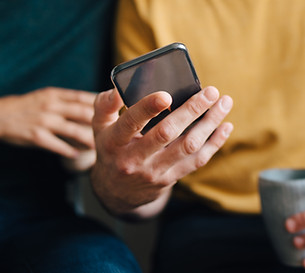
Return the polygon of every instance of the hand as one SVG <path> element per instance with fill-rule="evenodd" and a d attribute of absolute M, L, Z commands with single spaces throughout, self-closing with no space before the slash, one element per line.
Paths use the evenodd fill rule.
<path fill-rule="evenodd" d="M 89 92 L 73 90 L 52 87 L 48 87 L 25 94 L 26 95 L 4 97 L 0 99 L 0 139 L 15 145 L 26 146 L 34 146 L 48 150 L 68 158 L 76 158 L 80 149 L 73 144 L 77 143 L 77 146 L 86 147 L 91 149 L 95 147 L 91 125 L 93 114 L 93 105 L 96 95 Z"/>
<path fill-rule="evenodd" d="M 301 231 L 305 229 L 305 212 L 301 212 L 294 215 L 293 215 L 286 220 L 285 225 L 288 232 L 292 233 L 296 233 Z M 296 235 L 293 239 L 293 243 L 296 248 L 301 249 L 305 249 L 305 234 L 298 234 L 300 235 Z M 305 269 L 305 258 L 303 261 L 303 266 Z"/>
<path fill-rule="evenodd" d="M 170 95 L 165 92 L 158 92 L 148 95 L 119 116 L 118 111 L 123 105 L 118 93 L 114 90 L 104 92 L 97 96 L 95 103 L 95 112 L 93 123 L 97 153 L 97 161 L 92 173 L 92 184 L 95 192 L 106 208 L 115 214 L 122 216 L 134 216 L 143 218 L 152 216 L 159 212 L 165 204 L 174 184 L 179 179 L 200 167 L 204 166 L 218 149 L 223 145 L 233 128 L 231 123 L 220 124 L 223 119 L 229 112 L 232 106 L 232 99 L 228 96 L 224 96 L 218 99 L 219 95 L 218 90 L 213 87 L 208 87 L 196 94 L 180 107 L 170 114 L 143 136 L 140 132 L 150 119 L 169 107 L 172 101 Z M 182 132 L 208 109 L 210 109 L 201 120 L 184 134 Z"/>

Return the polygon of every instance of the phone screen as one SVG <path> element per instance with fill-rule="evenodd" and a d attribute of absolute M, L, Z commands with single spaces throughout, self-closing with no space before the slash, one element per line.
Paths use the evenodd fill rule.
<path fill-rule="evenodd" d="M 131 61 L 118 66 L 112 71 L 112 80 L 120 93 L 125 104 L 129 107 L 137 102 L 148 94 L 158 91 L 166 91 L 171 94 L 173 101 L 170 110 L 166 110 L 150 121 L 143 131 L 145 133 L 167 115 L 181 105 L 190 97 L 196 93 L 201 89 L 199 81 L 187 51 L 184 45 L 179 43 L 175 43 L 154 51 Z"/>

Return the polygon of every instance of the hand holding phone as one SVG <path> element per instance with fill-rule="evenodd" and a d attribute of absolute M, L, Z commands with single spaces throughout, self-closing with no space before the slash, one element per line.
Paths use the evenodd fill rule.
<path fill-rule="evenodd" d="M 221 123 L 232 107 L 232 99 L 228 96 L 222 96 L 219 100 L 219 92 L 214 86 L 207 87 L 202 90 L 194 69 L 184 46 L 180 44 L 173 44 L 147 54 L 129 62 L 117 66 L 112 72 L 112 79 L 127 107 L 137 103 L 135 107 L 131 108 L 119 117 L 117 112 L 123 106 L 118 94 L 115 90 L 100 93 L 95 102 L 95 114 L 92 122 L 96 144 L 97 160 L 92 172 L 92 184 L 96 194 L 110 212 L 127 217 L 145 218 L 157 214 L 164 206 L 176 181 L 206 164 L 225 142 L 233 128 L 232 123 Z M 139 129 L 146 125 L 141 133 L 146 132 L 172 110 L 175 112 L 166 117 L 168 123 L 161 124 L 142 137 L 138 135 Z M 170 110 L 166 110 L 148 122 L 151 117 L 170 106 L 170 99 L 168 94 L 160 93 L 147 97 L 151 92 L 166 91 L 171 94 L 173 100 Z M 182 136 L 181 135 L 189 125 L 204 114 L 204 116 L 197 125 Z M 158 102 L 158 98 L 164 99 L 163 104 Z"/>
<path fill-rule="evenodd" d="M 120 94 L 126 106 L 130 107 L 148 94 L 158 91 L 166 91 L 172 96 L 173 102 L 170 109 L 164 111 L 150 121 L 145 127 L 141 133 L 145 133 L 171 112 L 180 106 L 189 98 L 202 89 L 200 83 L 186 47 L 180 43 L 174 43 L 155 50 L 130 61 L 124 63 L 117 66 L 112 70 L 111 77 L 113 82 Z"/>

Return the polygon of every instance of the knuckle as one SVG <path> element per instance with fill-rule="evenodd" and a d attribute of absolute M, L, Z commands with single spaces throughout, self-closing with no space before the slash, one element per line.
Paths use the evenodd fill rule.
<path fill-rule="evenodd" d="M 41 107 L 43 111 L 48 112 L 54 112 L 52 111 L 56 108 L 53 106 L 56 106 L 52 103 L 49 102 L 53 100 L 51 98 L 50 100 L 44 101 L 41 103 Z"/>
<path fill-rule="evenodd" d="M 217 140 L 219 141 L 215 141 L 214 144 L 214 145 L 218 151 L 223 145 L 223 141 Z"/>
<path fill-rule="evenodd" d="M 198 115 L 202 114 L 205 109 L 205 107 L 201 102 L 201 100 L 195 99 L 197 100 L 193 99 L 189 101 L 190 102 L 186 104 L 188 110 L 191 114 L 195 114 Z"/>
<path fill-rule="evenodd" d="M 54 98 L 57 94 L 58 90 L 55 89 L 57 88 L 51 87 L 46 87 L 44 90 L 44 91 L 48 97 L 49 98 Z"/>
<path fill-rule="evenodd" d="M 192 136 L 188 136 L 184 139 L 183 143 L 182 148 L 183 146 L 183 152 L 188 155 L 191 154 L 192 154 L 200 150 L 201 146 L 201 144 L 199 140 Z"/>
<path fill-rule="evenodd" d="M 211 115 L 210 113 L 209 119 L 214 126 L 216 126 L 221 122 L 222 118 L 223 117 L 218 114 L 213 112 L 213 114 L 211 111 Z"/>
<path fill-rule="evenodd" d="M 124 161 L 119 161 L 116 163 L 116 167 L 118 172 L 121 176 L 129 176 L 134 174 L 135 169 L 133 164 L 132 164 L 128 161 L 122 162 Z"/>
<path fill-rule="evenodd" d="M 217 134 L 217 136 L 213 138 L 212 139 L 211 141 L 213 145 L 217 148 L 217 150 L 221 148 L 223 145 L 226 139 L 224 135 L 222 134 Z"/>
<path fill-rule="evenodd" d="M 148 172 L 144 169 L 142 168 L 144 167 L 140 168 L 139 166 L 143 166 L 143 162 L 140 157 L 136 156 L 130 156 L 130 153 L 126 150 L 125 153 L 114 161 L 115 162 L 115 166 L 119 174 L 119 175 L 126 176 L 134 176 L 134 177 L 143 175 Z"/>
<path fill-rule="evenodd" d="M 155 189 L 161 189 L 168 186 L 168 183 L 166 179 L 162 176 L 160 174 L 157 170 L 153 170 L 152 168 L 152 171 L 147 171 L 141 175 L 143 175 L 143 178 L 147 185 L 152 187 Z"/>
<path fill-rule="evenodd" d="M 131 114 L 126 114 L 125 116 L 125 120 L 123 124 L 122 124 L 125 128 L 125 130 L 126 128 L 129 132 L 130 130 L 135 132 L 141 130 L 142 128 L 136 121 L 134 118 Z"/>
<path fill-rule="evenodd" d="M 165 188 L 169 186 L 169 182 L 165 179 L 161 179 L 163 180 L 158 181 L 158 185 L 160 189 Z"/>
<path fill-rule="evenodd" d="M 38 124 L 43 127 L 48 127 L 49 123 L 49 120 L 46 115 L 40 115 L 38 118 L 37 116 L 38 120 Z"/>
<path fill-rule="evenodd" d="M 78 101 L 82 101 L 84 98 L 85 97 L 83 92 L 79 91 L 77 92 L 75 92 L 74 95 L 76 100 Z"/>
<path fill-rule="evenodd" d="M 57 90 L 51 87 L 48 87 L 44 89 L 44 95 L 42 99 L 41 100 L 41 106 L 42 110 L 48 111 L 52 111 L 55 109 L 57 98 Z"/>
<path fill-rule="evenodd" d="M 167 122 L 163 122 L 157 129 L 155 134 L 155 138 L 160 144 L 164 144 L 169 142 L 174 138 L 176 134 L 175 129 L 171 123 Z"/>
<path fill-rule="evenodd" d="M 32 129 L 31 134 L 31 138 L 33 139 L 34 143 L 35 143 L 39 144 L 43 142 L 44 137 L 44 133 L 42 129 L 38 127 L 36 127 Z"/>
<path fill-rule="evenodd" d="M 223 143 L 222 139 L 216 139 L 218 140 L 214 140 L 212 144 L 214 145 L 214 148 L 215 146 L 217 150 L 221 148 L 223 144 Z"/>
<path fill-rule="evenodd" d="M 197 169 L 201 167 L 206 165 L 207 164 L 209 160 L 209 156 L 205 153 L 202 153 L 196 158 L 195 163 L 195 168 Z"/>
<path fill-rule="evenodd" d="M 142 109 L 145 116 L 150 117 L 157 116 L 155 115 L 159 112 L 153 107 L 154 104 L 149 101 L 148 101 L 144 104 L 146 105 L 143 105 Z"/>

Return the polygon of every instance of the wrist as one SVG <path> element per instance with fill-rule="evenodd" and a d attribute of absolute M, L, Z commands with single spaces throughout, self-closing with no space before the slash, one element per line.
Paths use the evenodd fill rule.
<path fill-rule="evenodd" d="M 133 192 L 129 195 L 122 194 L 109 190 L 114 187 L 107 187 L 107 185 L 112 184 L 114 181 L 107 182 L 106 176 L 101 174 L 102 166 L 98 166 L 98 162 L 93 168 L 91 174 L 91 184 L 94 192 L 100 202 L 107 211 L 110 214 L 121 219 L 131 221 L 137 221 L 152 218 L 158 215 L 163 209 L 167 203 L 172 191 L 172 187 L 166 187 L 157 190 L 153 197 L 145 203 L 139 204 L 138 201 L 139 200 Z M 136 200 L 136 202 L 132 202 L 132 200 Z M 148 198 L 147 196 L 144 198 Z"/>
<path fill-rule="evenodd" d="M 15 105 L 11 106 L 13 101 L 18 97 L 15 95 L 10 95 L 12 96 L 8 96 L 2 97 L 0 99 L 0 139 L 3 139 L 5 136 L 6 134 L 5 130 L 6 131 L 8 120 L 10 116 L 10 112 L 13 112 L 14 110 L 14 106 Z"/>

